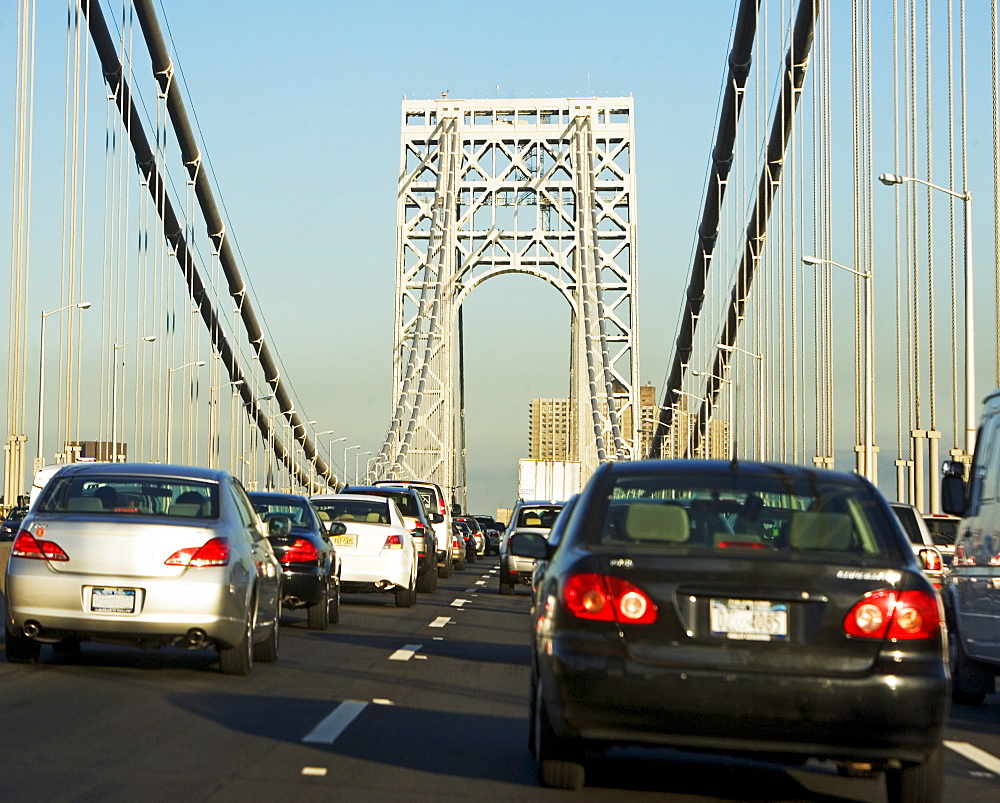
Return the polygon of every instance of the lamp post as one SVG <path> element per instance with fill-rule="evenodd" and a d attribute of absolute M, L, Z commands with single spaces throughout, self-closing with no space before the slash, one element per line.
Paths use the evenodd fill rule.
<path fill-rule="evenodd" d="M 245 380 L 239 379 L 209 389 L 209 467 L 213 468 L 217 467 L 218 451 L 218 443 L 217 422 L 218 418 L 217 401 L 214 396 L 222 387 L 245 385 Z"/>
<path fill-rule="evenodd" d="M 49 312 L 41 311 L 39 370 L 39 376 L 37 438 L 37 455 L 34 468 L 36 472 L 44 466 L 43 434 L 44 404 L 45 354 L 45 338 L 46 318 L 70 308 L 85 310 L 92 306 L 90 302 L 81 302 L 73 304 L 69 304 Z"/>
<path fill-rule="evenodd" d="M 879 176 L 879 181 L 888 186 L 900 185 L 909 182 L 920 184 L 943 192 L 963 201 L 964 230 L 965 312 L 965 438 L 964 446 L 966 454 L 970 459 L 974 452 L 976 435 L 975 400 L 974 309 L 973 267 L 972 262 L 971 192 L 967 191 L 961 192 L 914 177 L 884 173 Z"/>
<path fill-rule="evenodd" d="M 355 468 L 354 483 L 358 485 L 359 475 L 359 458 L 362 456 L 372 455 L 372 451 L 362 452 L 359 451 L 355 456 Z"/>
<path fill-rule="evenodd" d="M 715 348 L 727 352 L 738 352 L 757 360 L 756 385 L 756 393 L 757 431 L 755 459 L 760 461 L 764 460 L 764 454 L 763 397 L 763 356 L 734 345 L 717 343 Z"/>
<path fill-rule="evenodd" d="M 349 450 L 358 449 L 362 449 L 361 445 L 353 445 L 355 446 L 345 447 L 344 450 L 344 485 L 348 484 L 347 454 Z"/>
<path fill-rule="evenodd" d="M 334 462 L 332 449 L 335 442 L 347 441 L 347 436 L 329 440 L 328 451 L 330 462 L 330 468 L 332 468 Z M 335 430 L 326 430 L 316 434 L 319 436 L 333 434 Z M 346 472 L 346 465 L 345 467 L 345 474 Z M 345 459 L 346 461 L 346 454 Z"/>
<path fill-rule="evenodd" d="M 167 386 L 166 415 L 166 433 L 167 437 L 166 448 L 166 462 L 168 465 L 172 463 L 172 377 L 173 373 L 192 366 L 201 367 L 205 365 L 205 361 L 192 361 L 177 367 L 168 369 Z"/>
<path fill-rule="evenodd" d="M 246 461 L 248 469 L 247 490 L 257 490 L 257 445 L 256 434 L 259 429 L 258 414 L 259 410 L 258 405 L 262 402 L 269 401 L 274 398 L 274 394 L 268 394 L 243 403 L 247 413 L 248 420 L 245 428 L 241 429 L 241 437 L 244 442 L 243 451 L 251 456 Z M 249 436 L 249 444 L 245 443 Z M 241 480 L 244 478 L 241 473 Z"/>
<path fill-rule="evenodd" d="M 736 386 L 734 380 L 723 378 L 709 372 L 703 372 L 692 370 L 692 375 L 714 379 L 730 386 L 728 396 L 728 414 L 729 420 L 728 433 L 728 452 L 731 459 L 735 459 L 736 455 L 736 442 L 734 434 L 735 420 L 735 404 L 734 395 Z"/>
<path fill-rule="evenodd" d="M 702 452 L 707 460 L 708 454 L 709 418 L 708 410 L 706 410 L 703 438 L 703 447 Z M 688 397 L 707 405 L 709 403 L 707 399 L 679 389 L 673 389 L 676 395 Z"/>
<path fill-rule="evenodd" d="M 865 339 L 863 367 L 864 381 L 864 403 L 861 450 L 859 454 L 861 465 L 857 466 L 857 471 L 877 486 L 877 473 L 874 463 L 875 450 L 874 443 L 874 362 L 873 351 L 874 329 L 873 298 L 873 275 L 871 270 L 863 272 L 832 260 L 805 255 L 801 258 L 804 264 L 813 266 L 828 265 L 843 269 L 864 280 L 864 323 Z"/>
<path fill-rule="evenodd" d="M 119 462 L 118 445 L 118 359 L 117 354 L 118 350 L 137 342 L 146 342 L 150 343 L 155 342 L 157 336 L 144 336 L 132 340 L 122 344 L 113 343 L 113 370 L 112 382 L 113 386 L 112 397 L 112 462 Z"/>
<path fill-rule="evenodd" d="M 297 411 L 292 409 L 284 412 L 280 411 L 267 416 L 268 447 L 267 464 L 268 467 L 266 479 L 265 490 L 274 491 L 274 484 L 273 465 L 272 460 L 274 456 L 274 430 L 271 422 L 276 417 L 283 414 L 290 418 Z"/>

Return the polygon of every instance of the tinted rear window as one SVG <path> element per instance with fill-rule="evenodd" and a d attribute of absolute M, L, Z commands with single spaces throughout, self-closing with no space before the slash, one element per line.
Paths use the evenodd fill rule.
<path fill-rule="evenodd" d="M 899 554 L 898 529 L 880 500 L 863 486 L 846 478 L 842 481 L 811 474 L 794 479 L 786 475 L 721 472 L 694 472 L 688 471 L 613 475 L 614 484 L 600 511 L 600 526 L 589 529 L 590 542 L 611 545 L 633 545 L 661 550 L 705 549 L 710 550 L 735 549 L 762 555 L 781 553 L 878 556 Z"/>
<path fill-rule="evenodd" d="M 562 506 L 553 506 L 525 506 L 521 507 L 518 513 L 516 526 L 518 527 L 550 529 L 558 516 Z"/>
<path fill-rule="evenodd" d="M 330 520 L 348 522 L 353 521 L 385 524 L 389 523 L 388 503 L 383 499 L 372 498 L 371 500 L 314 500 L 315 507 L 322 512 L 326 512 Z"/>
<path fill-rule="evenodd" d="M 315 527 L 315 521 L 312 511 L 305 500 L 290 499 L 286 497 L 264 495 L 250 492 L 249 496 L 255 510 L 265 522 L 276 516 L 284 516 L 290 518 L 293 526 L 298 527 Z"/>
<path fill-rule="evenodd" d="M 68 513 L 99 516 L 119 516 L 152 515 L 182 518 L 214 519 L 219 517 L 219 492 L 216 484 L 176 478 L 118 475 L 110 473 L 106 475 L 96 475 L 57 477 L 48 483 L 38 501 L 38 513 Z"/>

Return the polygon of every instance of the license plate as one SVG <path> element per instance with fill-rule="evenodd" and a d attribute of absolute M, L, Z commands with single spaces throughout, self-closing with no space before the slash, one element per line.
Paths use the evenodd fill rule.
<path fill-rule="evenodd" d="M 136 590 L 128 588 L 102 588 L 96 587 L 91 590 L 91 611 L 107 613 L 135 613 L 136 607 Z"/>
<path fill-rule="evenodd" d="M 710 629 L 713 636 L 736 640 L 759 641 L 783 641 L 788 639 L 788 603 L 760 600 L 710 599 Z"/>
<path fill-rule="evenodd" d="M 332 543 L 336 546 L 350 547 L 353 548 L 356 546 L 356 542 L 357 536 L 352 534 L 346 534 L 344 535 L 336 535 L 331 538 Z"/>

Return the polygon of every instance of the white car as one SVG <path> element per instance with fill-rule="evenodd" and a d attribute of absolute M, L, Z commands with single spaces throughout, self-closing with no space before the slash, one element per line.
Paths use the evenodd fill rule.
<path fill-rule="evenodd" d="M 359 591 L 394 592 L 396 607 L 411 607 L 416 601 L 416 589 L 418 562 L 417 547 L 395 502 L 386 498 L 360 494 L 329 494 L 310 497 L 317 510 L 325 512 L 331 524 L 330 539 L 335 546 L 342 565 L 341 587 L 344 592 Z M 340 533 L 338 523 L 343 524 L 344 531 Z"/>

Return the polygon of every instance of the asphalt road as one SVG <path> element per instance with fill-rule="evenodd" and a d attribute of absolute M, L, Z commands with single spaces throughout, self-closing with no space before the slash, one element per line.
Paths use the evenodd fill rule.
<path fill-rule="evenodd" d="M 495 557 L 460 571 L 411 609 L 395 609 L 392 595 L 345 595 L 340 623 L 321 633 L 306 629 L 304 611 L 284 614 L 278 664 L 257 664 L 249 677 L 221 676 L 213 651 L 143 651 L 87 644 L 78 656 L 57 656 L 46 647 L 37 666 L 0 664 L 0 801 L 142 801 L 544 800 L 795 801 L 883 801 L 882 778 L 840 778 L 831 767 L 817 763 L 795 768 L 669 751 L 612 751 L 588 769 L 588 785 L 576 794 L 538 788 L 527 747 L 528 593 L 522 588 L 512 597 L 498 595 Z M 996 802 L 1000 797 L 1000 695 L 992 695 L 982 708 L 954 707 L 947 739 L 945 800 Z"/>

